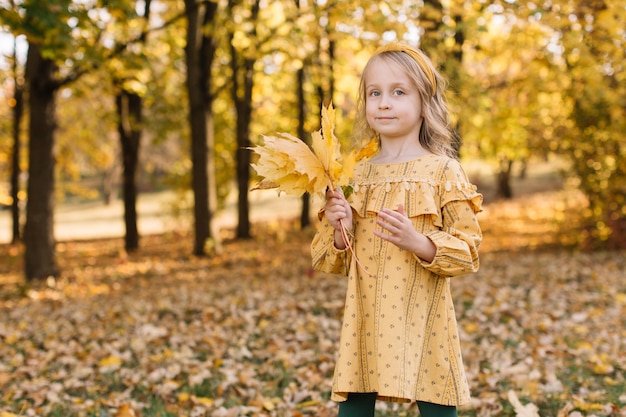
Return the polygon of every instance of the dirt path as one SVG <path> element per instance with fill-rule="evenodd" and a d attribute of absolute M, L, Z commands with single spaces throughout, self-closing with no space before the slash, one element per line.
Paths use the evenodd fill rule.
<path fill-rule="evenodd" d="M 123 203 L 119 200 L 108 206 L 100 202 L 69 205 L 62 205 L 57 208 L 55 215 L 55 236 L 58 241 L 65 241 L 79 239 L 108 238 L 123 237 L 125 232 L 123 217 Z M 168 231 L 190 229 L 192 220 L 190 214 L 175 215 L 175 204 L 177 197 L 172 191 L 140 195 L 138 203 L 138 227 L 141 235 L 159 234 Z M 293 218 L 299 215 L 301 208 L 300 198 L 284 195 L 278 196 L 275 190 L 263 190 L 250 193 L 250 218 L 252 222 L 259 220 Z M 237 219 L 235 198 L 228 201 L 224 210 L 218 214 L 218 227 L 232 227 L 236 225 Z M 11 239 L 11 219 L 9 210 L 2 210 L 0 214 L 0 243 L 9 243 Z M 313 200 L 314 209 L 317 202 Z"/>

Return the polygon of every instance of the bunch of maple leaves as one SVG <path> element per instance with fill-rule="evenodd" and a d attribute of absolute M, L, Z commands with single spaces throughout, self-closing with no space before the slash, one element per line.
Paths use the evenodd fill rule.
<path fill-rule="evenodd" d="M 299 196 L 307 192 L 313 195 L 323 196 L 328 189 L 334 190 L 339 187 L 347 186 L 356 162 L 357 155 L 355 151 L 348 153 L 342 152 L 340 143 L 334 132 L 335 124 L 335 110 L 331 104 L 321 109 L 321 129 L 312 133 L 310 147 L 301 139 L 286 133 L 264 136 L 263 144 L 251 148 L 259 157 L 257 162 L 252 165 L 262 179 L 254 189 L 268 189 L 275 188 L 283 192 Z"/>
<path fill-rule="evenodd" d="M 0 416 L 217 416 L 332 416 L 337 406 L 328 400 L 346 281 L 340 277 L 315 273 L 310 269 L 309 243 L 313 232 L 298 232 L 293 224 L 255 224 L 256 240 L 226 242 L 223 254 L 210 259 L 191 258 L 182 238 L 175 235 L 145 237 L 142 254 L 129 256 L 120 252 L 122 241 L 67 242 L 58 246 L 65 278 L 29 287 L 19 281 L 19 253 L 5 245 L 1 247 L 3 277 L 0 292 Z M 459 320 L 465 364 L 474 400 L 460 413 L 477 416 L 626 416 L 626 355 L 626 257 L 624 252 L 580 253 L 548 245 L 545 235 L 559 236 L 542 205 L 553 207 L 558 194 L 550 193 L 516 203 L 489 204 L 480 219 L 486 232 L 480 273 L 454 279 L 452 285 Z M 379 404 L 378 416 L 417 415 L 414 405 Z M 546 224 L 546 230 L 516 234 L 532 222 Z"/>

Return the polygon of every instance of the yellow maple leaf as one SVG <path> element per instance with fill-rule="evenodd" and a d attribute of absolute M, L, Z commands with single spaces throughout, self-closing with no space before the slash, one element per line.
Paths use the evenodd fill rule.
<path fill-rule="evenodd" d="M 468 322 L 464 327 L 465 332 L 469 334 L 471 334 L 475 333 L 479 330 L 479 326 L 476 323 L 472 322 Z"/>
<path fill-rule="evenodd" d="M 607 363 L 598 363 L 593 366 L 593 373 L 598 375 L 602 375 L 611 374 L 614 372 L 614 368 L 611 364 Z"/>
<path fill-rule="evenodd" d="M 267 410 L 268 411 L 273 411 L 275 408 L 275 404 L 269 399 L 267 399 L 262 402 L 263 408 Z"/>
<path fill-rule="evenodd" d="M 259 157 L 258 161 L 251 165 L 263 179 L 252 190 L 275 188 L 286 193 L 300 196 L 306 192 L 313 194 L 324 194 L 327 188 L 334 188 L 347 185 L 351 177 L 356 161 L 355 154 L 352 153 L 344 157 L 341 151 L 340 143 L 334 133 L 334 109 L 331 105 L 322 108 L 322 126 L 320 130 L 312 133 L 312 143 L 310 147 L 302 140 L 287 133 L 263 136 L 263 144 L 251 148 Z"/>
<path fill-rule="evenodd" d="M 516 417 L 540 417 L 538 412 L 538 408 L 534 403 L 530 403 L 523 405 L 518 398 L 516 394 L 513 390 L 508 390 L 508 397 L 509 401 L 514 408 L 515 413 Z"/>
<path fill-rule="evenodd" d="M 117 410 L 114 416 L 115 417 L 135 417 L 138 415 L 137 414 L 132 407 L 128 404 L 122 404 Z"/>
<path fill-rule="evenodd" d="M 378 138 L 374 137 L 362 148 L 359 151 L 356 156 L 356 160 L 358 161 L 362 159 L 371 157 L 372 156 L 379 151 L 379 143 Z"/>
<path fill-rule="evenodd" d="M 316 193 L 325 190 L 326 186 L 330 186 L 330 182 L 325 176 L 325 171 L 321 162 L 303 141 L 291 135 L 285 133 L 281 133 L 275 136 L 264 136 L 264 145 L 252 148 L 259 156 L 257 163 L 251 165 L 264 180 L 255 189 L 277 188 L 282 191 L 299 196 L 306 192 Z"/>
<path fill-rule="evenodd" d="M 192 396 L 191 399 L 194 403 L 199 405 L 206 406 L 212 406 L 214 403 L 214 399 L 206 397 L 202 397 Z"/>
<path fill-rule="evenodd" d="M 104 366 L 115 366 L 120 365 L 122 364 L 122 360 L 118 357 L 111 355 L 100 360 L 99 365 L 99 366 L 103 367 Z"/>
<path fill-rule="evenodd" d="M 325 168 L 330 170 L 336 158 L 341 156 L 339 143 L 334 134 L 334 128 L 335 112 L 331 103 L 328 107 L 322 107 L 321 130 L 312 133 L 312 142 L 311 146 Z"/>
<path fill-rule="evenodd" d="M 341 165 L 341 169 L 335 172 L 336 177 L 334 183 L 338 186 L 343 186 L 347 185 L 352 177 L 354 168 L 357 161 L 355 152 L 352 152 L 344 156 Z"/>
<path fill-rule="evenodd" d="M 577 397 L 575 398 L 574 399 L 574 403 L 575 407 L 583 411 L 599 411 L 603 409 L 604 409 L 605 405 L 601 403 L 591 402 L 586 402 L 584 399 Z"/>

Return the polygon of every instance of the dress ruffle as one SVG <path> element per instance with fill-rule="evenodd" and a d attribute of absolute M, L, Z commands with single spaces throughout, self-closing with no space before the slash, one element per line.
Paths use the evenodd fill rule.
<path fill-rule="evenodd" d="M 433 224 L 438 227 L 443 227 L 441 208 L 451 201 L 468 201 L 476 214 L 481 211 L 483 196 L 477 192 L 477 187 L 469 182 L 460 165 L 456 161 L 441 157 L 441 161 L 437 165 L 437 169 L 441 171 L 442 176 L 440 181 L 435 181 L 417 176 L 411 177 L 389 176 L 381 180 L 380 176 L 373 175 L 370 181 L 367 177 L 367 171 L 376 170 L 375 166 L 364 164 L 356 168 L 364 171 L 365 177 L 358 175 L 354 177 L 362 179 L 352 183 L 353 191 L 348 200 L 354 211 L 362 217 L 375 215 L 385 207 L 397 207 L 402 204 L 408 217 L 414 217 L 422 215 L 433 215 Z"/>

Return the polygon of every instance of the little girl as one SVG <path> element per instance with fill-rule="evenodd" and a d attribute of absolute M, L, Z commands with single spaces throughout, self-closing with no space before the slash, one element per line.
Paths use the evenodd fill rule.
<path fill-rule="evenodd" d="M 398 402 L 417 401 L 421 416 L 457 416 L 457 406 L 469 401 L 470 393 L 463 366 L 456 318 L 450 291 L 450 277 L 476 272 L 479 265 L 478 248 L 483 236 L 475 215 L 481 210 L 482 196 L 468 180 L 455 156 L 444 94 L 444 81 L 431 62 L 421 51 L 399 43 L 391 43 L 379 49 L 368 62 L 362 74 L 355 126 L 357 139 L 375 138 L 380 149 L 372 157 L 357 164 L 351 184 L 353 191 L 346 199 L 340 190 L 330 190 L 320 216 L 322 220 L 311 246 L 313 266 L 319 271 L 348 275 L 348 286 L 338 356 L 334 375 L 332 399 L 339 402 L 339 417 L 373 417 L 376 399 Z M 342 237 L 341 227 L 346 229 L 352 251 Z"/>

